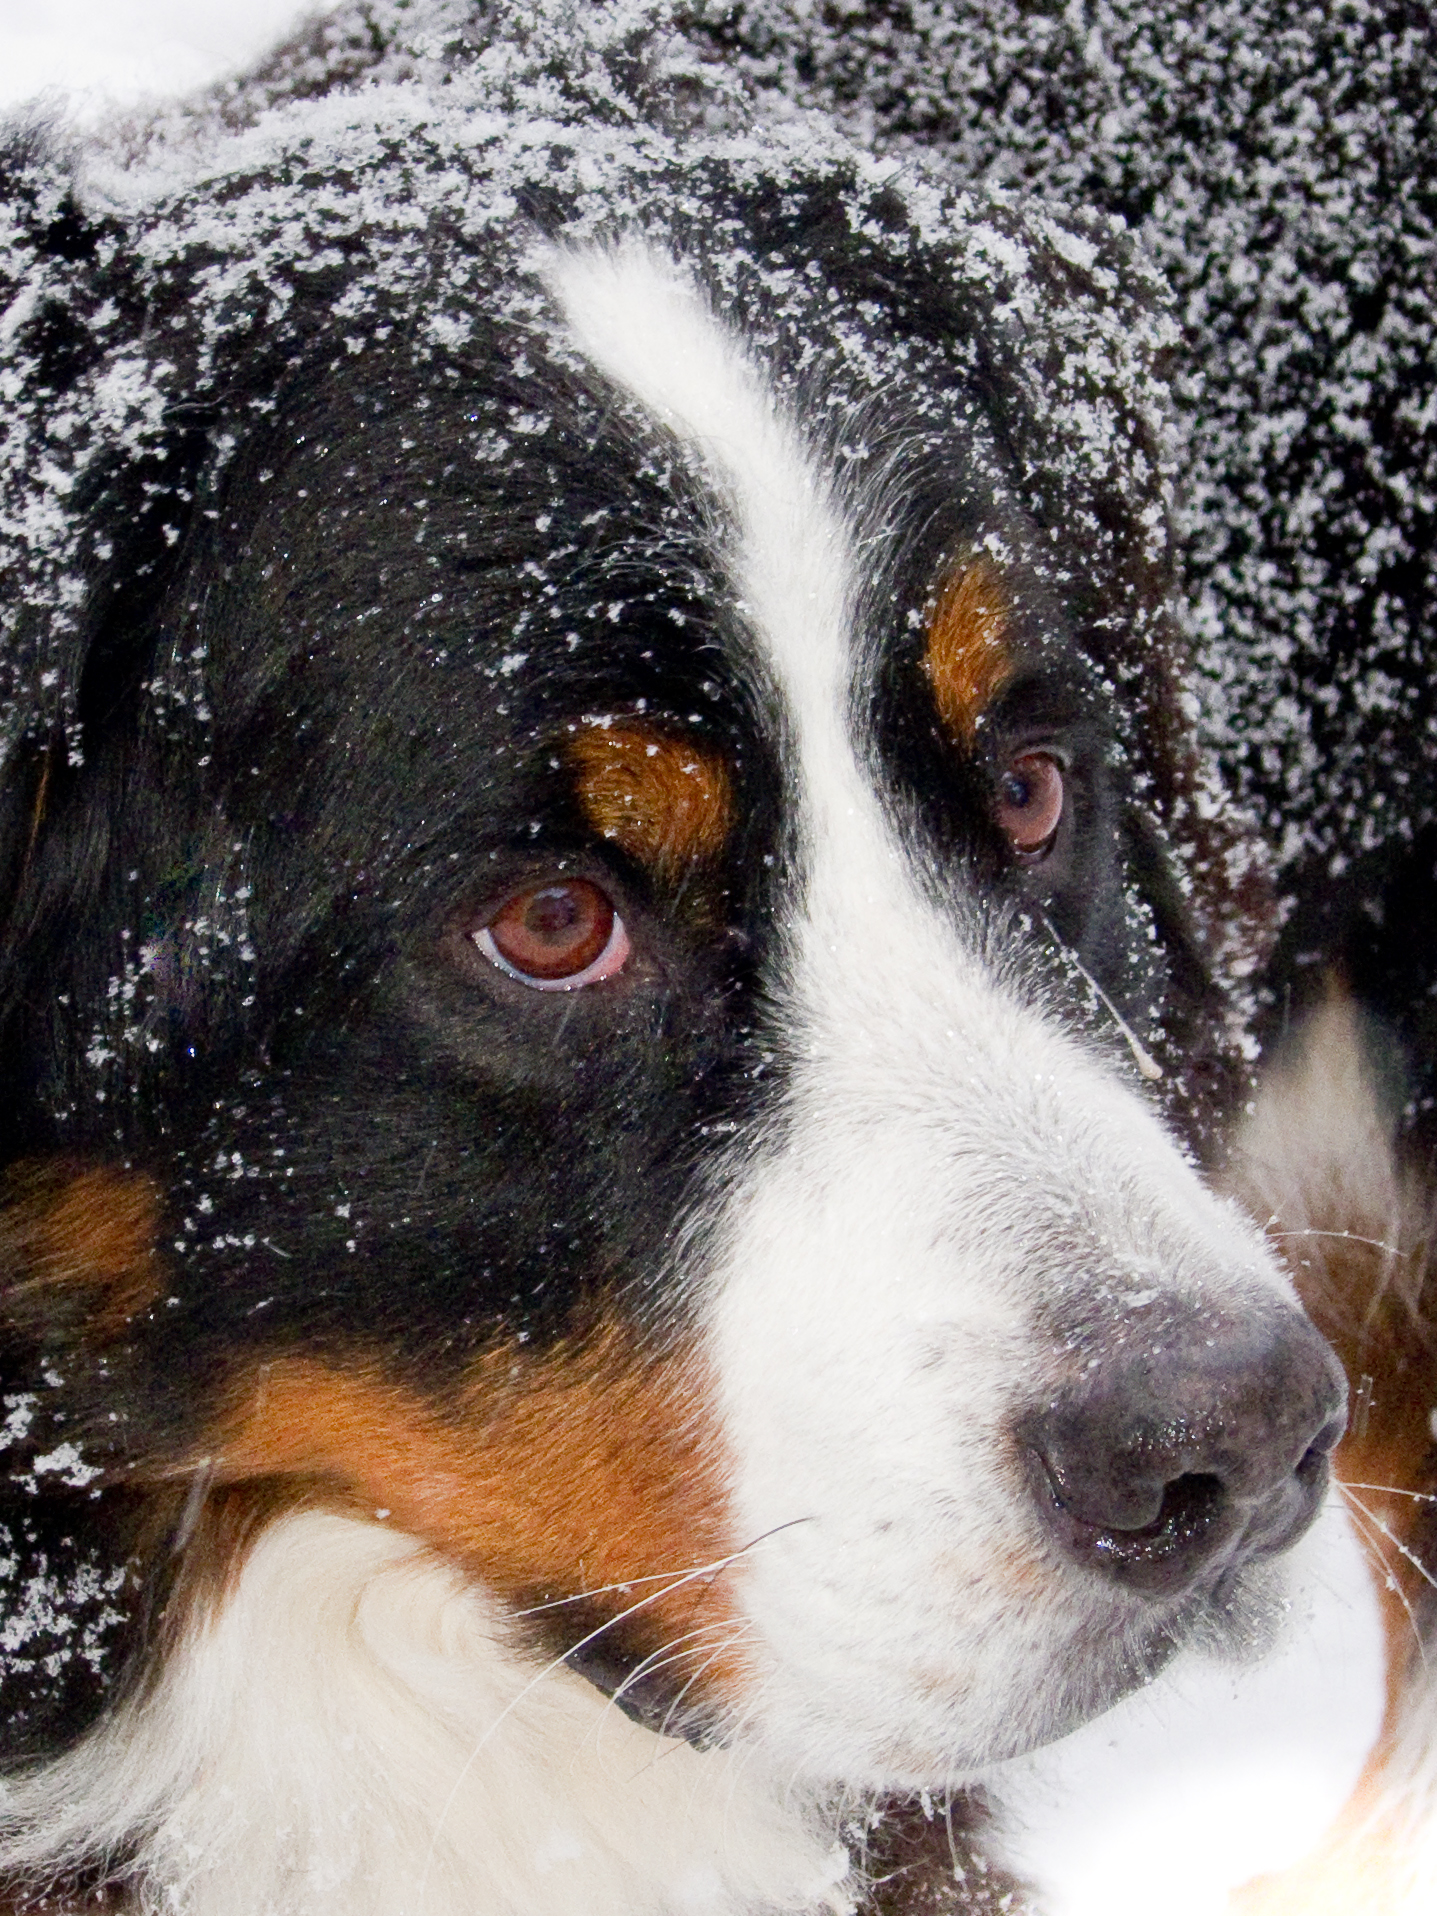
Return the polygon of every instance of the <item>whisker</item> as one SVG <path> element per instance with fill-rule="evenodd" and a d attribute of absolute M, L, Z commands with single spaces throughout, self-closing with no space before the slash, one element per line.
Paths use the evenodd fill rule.
<path fill-rule="evenodd" d="M 605 1710 L 594 1730 L 595 1752 L 602 1755 L 602 1739 L 612 1709 L 621 1707 L 624 1694 L 656 1671 L 697 1653 L 697 1649 L 681 1647 L 722 1632 L 723 1639 L 714 1651 L 715 1657 L 732 1642 L 738 1641 L 750 1628 L 746 1621 L 726 1619 L 700 1626 L 680 1636 L 669 1639 L 638 1662 L 607 1697 Z M 660 1734 L 667 1734 L 667 1713 Z M 579 1759 L 576 1751 L 574 1761 Z"/>
<path fill-rule="evenodd" d="M 746 1621 L 725 1619 L 700 1626 L 677 1637 L 671 1638 L 641 1659 L 610 1694 L 607 1702 L 611 1706 L 620 1704 L 626 1692 L 653 1673 L 695 1652 L 682 1647 L 723 1632 L 726 1641 L 718 1646 L 723 1649 L 729 1640 L 736 1641 L 751 1628 Z"/>
<path fill-rule="evenodd" d="M 1347 1231 L 1325 1230 L 1313 1227 L 1280 1231 L 1265 1230 L 1265 1234 L 1275 1242 L 1292 1238 L 1322 1238 L 1351 1243 L 1379 1250 L 1390 1256 L 1407 1260 L 1412 1254 L 1382 1239 L 1371 1238 Z"/>
<path fill-rule="evenodd" d="M 1385 1586 L 1396 1598 L 1406 1616 L 1420 1660 L 1425 1668 L 1427 1664 L 1426 1647 L 1412 1607 L 1380 1545 L 1371 1542 L 1371 1531 L 1375 1531 L 1413 1563 L 1429 1584 L 1437 1585 L 1422 1564 L 1360 1500 L 1350 1494 L 1350 1487 L 1338 1484 L 1368 1533 L 1363 1546 L 1371 1552 L 1376 1566 L 1382 1573 Z"/>
<path fill-rule="evenodd" d="M 944 1800 L 944 1812 L 945 1830 L 953 1879 L 958 1882 L 966 1881 L 966 1872 L 960 1862 L 953 1824 L 953 1793 L 950 1789 Z"/>
<path fill-rule="evenodd" d="M 585 1603 L 600 1595 L 615 1593 L 625 1594 L 643 1584 L 668 1583 L 676 1576 L 684 1576 L 687 1572 L 670 1571 L 641 1575 L 586 1589 L 582 1591 L 509 1613 L 514 1618 L 529 1618 L 568 1606 Z"/>
<path fill-rule="evenodd" d="M 1420 1660 L 1426 1667 L 1427 1659 L 1421 1632 L 1411 1605 L 1396 1579 L 1378 1543 L 1374 1543 L 1370 1532 L 1360 1538 L 1362 1548 L 1375 1576 L 1380 1576 L 1384 1588 L 1394 1596 L 1403 1611 Z"/>
<path fill-rule="evenodd" d="M 618 1701 L 631 1684 L 694 1653 L 693 1649 L 683 1647 L 722 1632 L 725 1640 L 719 1648 L 751 1631 L 751 1627 L 746 1620 L 726 1620 L 705 1625 L 670 1640 L 643 1659 L 613 1692 L 610 1701 Z"/>
<path fill-rule="evenodd" d="M 564 1607 L 587 1602 L 600 1595 L 616 1593 L 624 1594 L 646 1583 L 668 1582 L 672 1578 L 701 1574 L 707 1566 L 700 1566 L 697 1571 L 672 1571 L 632 1576 L 509 1613 L 514 1618 L 532 1617 Z M 788 1529 L 814 1520 L 802 1517 L 785 1521 L 758 1535 L 726 1557 L 718 1560 L 716 1573 L 772 1537 Z"/>
<path fill-rule="evenodd" d="M 437 1851 L 439 1836 L 467 1775 L 490 1740 L 527 1697 L 543 1682 L 566 1664 L 569 1658 L 588 1647 L 602 1635 L 675 1590 L 707 1577 L 715 1578 L 753 1549 L 782 1531 L 813 1520 L 803 1516 L 772 1527 L 734 1551 L 673 1578 L 667 1585 L 646 1595 L 594 1628 L 538 1671 L 508 1703 L 480 1737 L 463 1764 L 437 1817 L 418 1884 L 416 1907 L 422 1911 L 427 1894 L 429 1876 Z"/>
<path fill-rule="evenodd" d="M 418 1886 L 417 1907 L 422 1910 L 426 1896 L 430 1868 L 437 1852 L 438 1838 L 463 1782 L 484 1749 L 505 1722 L 535 1689 L 568 1662 L 569 1658 L 586 1648 L 609 1630 L 646 1608 L 663 1596 L 707 1575 L 716 1575 L 731 1561 L 731 1557 L 704 1564 L 685 1574 L 674 1578 L 660 1590 L 654 1591 L 603 1622 L 540 1669 L 498 1714 L 473 1747 L 458 1774 L 437 1819 Z"/>
<path fill-rule="evenodd" d="M 1437 1577 L 1430 1572 L 1420 1558 L 1397 1537 L 1381 1519 L 1352 1495 L 1353 1486 L 1343 1486 L 1352 1501 L 1400 1555 L 1415 1568 L 1429 1586 L 1437 1591 Z"/>
<path fill-rule="evenodd" d="M 1437 1495 L 1415 1492 L 1392 1485 L 1365 1483 L 1344 1479 L 1336 1479 L 1341 1487 L 1348 1490 L 1376 1492 L 1384 1495 L 1399 1496 L 1418 1502 L 1437 1502 Z"/>
<path fill-rule="evenodd" d="M 1039 915 L 1062 956 L 1082 977 L 1113 1021 L 1129 1048 L 1140 1075 L 1146 1082 L 1161 1081 L 1165 1074 L 1162 1066 L 1149 1053 L 1113 1001 L 1072 949 L 1061 937 L 1047 913 L 1039 911 Z"/>
<path fill-rule="evenodd" d="M 691 1689 L 719 1659 L 728 1650 L 750 1633 L 746 1626 L 717 1644 L 691 1674 L 672 1700 L 659 1727 L 660 1734 L 668 1735 L 671 1721 Z M 684 1652 L 688 1656 L 694 1652 Z"/>

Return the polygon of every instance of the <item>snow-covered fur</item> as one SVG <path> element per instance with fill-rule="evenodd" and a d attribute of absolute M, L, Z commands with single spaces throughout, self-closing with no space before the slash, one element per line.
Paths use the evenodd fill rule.
<path fill-rule="evenodd" d="M 1342 1420 L 1342 1382 L 1265 1234 L 1202 1180 L 1247 1089 L 1249 982 L 1268 940 L 1262 851 L 1217 786 L 1194 729 L 1168 522 L 1174 461 L 1160 370 L 1177 337 L 1156 278 L 1112 219 L 1019 204 L 915 159 L 887 157 L 715 58 L 714 22 L 639 5 L 395 5 L 348 11 L 238 92 L 79 151 L 22 127 L 5 157 L 4 948 L 4 1663 L 9 1770 L 0 1812 L 0 1882 L 14 1905 L 226 1912 L 904 1911 L 1017 1907 L 971 1830 L 994 1765 L 1102 1711 L 1191 1639 L 1246 1645 L 1282 1606 L 1280 1553 L 1314 1515 Z"/>

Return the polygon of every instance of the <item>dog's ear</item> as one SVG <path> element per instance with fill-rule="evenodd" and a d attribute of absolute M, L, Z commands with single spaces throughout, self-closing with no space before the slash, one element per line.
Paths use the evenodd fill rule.
<path fill-rule="evenodd" d="M 0 369 L 5 401 L 0 427 L 0 1022 L 5 1019 L 32 970 L 36 927 L 55 907 L 50 834 L 86 764 L 99 758 L 107 737 L 132 729 L 133 709 L 154 643 L 155 613 L 183 546 L 213 421 L 170 398 L 192 352 L 183 320 L 183 288 L 157 289 L 128 224 L 79 182 L 77 156 L 49 129 L 32 123 L 0 139 Z M 104 857 L 103 803 L 82 845 L 73 822 L 63 849 L 65 889 L 79 897 Z"/>
<path fill-rule="evenodd" d="M 127 234 L 116 217 L 87 213 L 75 189 L 72 156 L 50 130 L 30 124 L 0 137 L 0 711 L 0 1111 L 0 1153 L 13 1154 L 11 1130 L 31 1069 L 14 1017 L 47 1006 L 56 989 L 53 946 L 32 938 L 35 902 L 49 883 L 83 883 L 48 846 L 50 827 L 83 760 L 86 701 L 98 716 L 107 702 L 103 638 L 137 558 L 121 482 L 144 440 L 134 429 L 142 309 L 135 295 Z M 57 1161 L 0 1179 L 0 1613 L 7 1621 L 0 1691 L 6 1761 L 54 1752 L 91 1725 L 128 1665 L 142 1600 L 130 1558 L 132 1496 L 102 1484 L 105 1457 L 82 1413 L 104 1351 L 83 1354 L 82 1332 L 120 1323 L 137 1306 L 149 1267 L 155 1197 L 149 1187 Z"/>
<path fill-rule="evenodd" d="M 114 216 L 86 212 L 76 191 L 74 156 L 51 130 L 36 122 L 14 128 L 0 142 L 0 368 L 6 401 L 0 435 L 0 892 L 0 925 L 9 926 L 35 857 L 39 834 L 68 767 L 81 758 L 79 694 L 98 619 L 131 558 L 118 534 L 123 515 L 101 509 L 126 445 L 126 342 L 135 340 L 143 323 L 123 227 Z"/>

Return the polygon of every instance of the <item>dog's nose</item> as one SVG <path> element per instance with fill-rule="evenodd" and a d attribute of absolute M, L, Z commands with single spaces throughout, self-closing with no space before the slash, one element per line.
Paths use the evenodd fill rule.
<path fill-rule="evenodd" d="M 1327 1484 L 1329 1457 L 1345 1429 L 1345 1383 L 1335 1357 L 1307 1320 L 1286 1306 L 1256 1314 L 1248 1324 L 1172 1313 L 1127 1341 L 1121 1353 L 1095 1367 L 1090 1382 L 1062 1394 L 1021 1421 L 1018 1435 L 1030 1458 L 1035 1494 L 1052 1532 L 1070 1558 L 1146 1595 L 1173 1596 L 1219 1577 L 1242 1560 L 1279 1551 L 1295 1541 L 1316 1514 Z"/>

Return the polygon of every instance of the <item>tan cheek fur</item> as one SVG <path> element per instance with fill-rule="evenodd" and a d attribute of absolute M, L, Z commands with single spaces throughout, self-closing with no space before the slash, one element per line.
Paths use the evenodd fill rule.
<path fill-rule="evenodd" d="M 722 850 L 733 825 L 734 808 L 729 772 L 718 756 L 648 727 L 632 725 L 584 727 L 566 746 L 579 801 L 592 828 L 663 879 L 674 882 L 692 862 L 713 860 Z"/>
<path fill-rule="evenodd" d="M 969 748 L 974 741 L 979 719 L 1007 683 L 1013 668 L 1007 645 L 1008 614 L 1000 573 L 988 558 L 979 556 L 953 575 L 938 595 L 929 620 L 924 665 L 944 729 L 954 742 Z"/>
<path fill-rule="evenodd" d="M 25 1325 L 75 1322 L 85 1333 L 103 1340 L 152 1303 L 159 1290 L 162 1274 L 155 1247 L 160 1225 L 160 1197 L 157 1187 L 143 1174 L 114 1167 L 86 1167 L 57 1161 L 20 1164 L 7 1173 L 0 1202 L 0 1277 L 7 1312 Z"/>
<path fill-rule="evenodd" d="M 1414 1682 L 1422 1708 L 1426 1686 L 1414 1619 L 1429 1571 L 1415 1549 L 1428 1498 L 1437 1491 L 1437 1451 L 1427 1417 L 1437 1394 L 1437 1339 L 1424 1289 L 1430 1252 L 1428 1193 L 1397 1164 L 1372 1078 L 1360 1016 L 1338 986 L 1310 1021 L 1298 1056 L 1272 1076 L 1243 1142 L 1248 1160 L 1240 1191 L 1259 1221 L 1271 1223 L 1307 1309 L 1344 1364 L 1351 1394 L 1350 1427 L 1335 1459 L 1338 1479 L 1353 1486 L 1354 1519 L 1369 1548 L 1387 1643 L 1387 1709 L 1382 1731 L 1349 1804 L 1314 1856 L 1293 1870 L 1252 1883 L 1233 1897 L 1234 1916 L 1386 1916 L 1403 1904 L 1403 1778 L 1393 1770 Z"/>
<path fill-rule="evenodd" d="M 734 1548 L 725 1519 L 723 1457 L 700 1364 L 645 1359 L 625 1333 L 608 1326 L 580 1345 L 565 1345 L 533 1359 L 511 1344 L 484 1357 L 444 1409 L 374 1372 L 294 1356 L 260 1367 L 217 1432 L 211 1468 L 215 1485 L 287 1481 L 313 1497 L 383 1520 L 428 1541 L 516 1611 L 582 1597 L 585 1622 L 632 1610 L 629 1638 L 654 1648 L 703 1629 L 704 1689 L 733 1694 L 745 1684 L 728 1560 Z"/>

